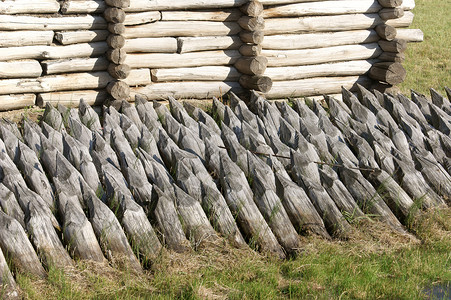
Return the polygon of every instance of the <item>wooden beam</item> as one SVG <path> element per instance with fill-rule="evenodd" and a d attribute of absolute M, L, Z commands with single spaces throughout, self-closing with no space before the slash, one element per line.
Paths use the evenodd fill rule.
<path fill-rule="evenodd" d="M 161 38 L 146 38 L 126 39 L 124 50 L 128 53 L 142 52 L 145 53 L 176 53 L 178 48 L 177 39 L 172 37 L 163 37 Z"/>
<path fill-rule="evenodd" d="M 30 77 L 35 78 L 41 76 L 42 70 L 40 63 L 36 60 L 21 60 L 19 61 L 14 61 L 0 62 L 0 78 L 25 78 Z"/>
<path fill-rule="evenodd" d="M 61 13 L 66 14 L 93 14 L 97 13 L 98 14 L 103 13 L 107 6 L 103 0 L 84 0 L 86 1 L 80 0 L 69 0 L 62 3 L 61 9 Z"/>
<path fill-rule="evenodd" d="M 0 15 L 0 30 L 41 30 L 45 31 L 52 30 L 56 31 L 71 30 L 92 30 L 105 29 L 107 28 L 107 24 L 104 18 L 100 16 L 94 16 L 90 15 L 82 16 L 66 16 L 58 18 L 50 17 L 26 16 L 18 16 Z"/>
<path fill-rule="evenodd" d="M 136 25 L 148 23 L 152 23 L 161 20 L 161 13 L 158 11 L 149 11 L 151 12 L 131 13 L 127 13 L 124 21 L 124 25 Z"/>
<path fill-rule="evenodd" d="M 106 99 L 108 95 L 106 91 L 90 90 L 84 90 L 80 91 L 58 92 L 45 93 L 41 93 L 37 95 L 36 105 L 43 107 L 48 103 L 52 104 L 54 106 L 60 104 L 64 105 L 68 107 L 78 107 L 81 99 L 82 99 L 88 104 L 92 106 L 98 105 L 102 105 Z"/>
<path fill-rule="evenodd" d="M 237 7 L 246 4 L 249 0 L 211 0 L 207 1 L 201 0 L 173 0 L 169 1 L 165 0 L 155 0 L 151 1 L 147 0 L 130 0 L 130 7 L 125 10 L 128 12 L 149 11 L 166 10 L 175 10 L 198 9 L 206 9 L 215 8 L 213 9 L 224 8 Z"/>
<path fill-rule="evenodd" d="M 0 47 L 12 47 L 38 45 L 49 45 L 53 42 L 54 31 L 4 31 L 0 33 Z"/>
<path fill-rule="evenodd" d="M 21 94 L 17 95 L 0 95 L 0 111 L 6 111 L 10 110 L 19 109 L 32 106 L 35 104 L 36 96 L 35 94 Z"/>
<path fill-rule="evenodd" d="M 51 14 L 56 13 L 60 10 L 60 6 L 57 0 L 35 0 L 31 3 L 30 1 L 26 0 L 2 0 L 0 3 L 0 14 L 6 15 L 25 14 L 44 14 L 48 13 Z"/>
<path fill-rule="evenodd" d="M 160 19 L 163 21 L 204 21 L 227 22 L 233 22 L 238 20 L 242 15 L 239 9 L 225 9 L 223 10 L 199 11 L 187 11 L 183 10 L 177 11 L 161 11 L 162 18 Z"/>
<path fill-rule="evenodd" d="M 423 42 L 424 40 L 424 35 L 421 29 L 397 29 L 397 35 L 396 37 L 401 40 L 404 40 L 408 42 Z"/>
<path fill-rule="evenodd" d="M 73 31 L 55 32 L 55 38 L 60 44 L 65 45 L 84 43 L 100 41 L 105 41 L 110 33 L 106 30 L 92 30 L 88 31 Z"/>
<path fill-rule="evenodd" d="M 234 35 L 232 36 L 220 36 L 198 37 L 181 37 L 177 38 L 179 49 L 179 53 L 183 53 L 200 51 L 219 50 L 234 50 L 239 49 L 242 44 L 241 40 L 238 36 Z"/>
<path fill-rule="evenodd" d="M 203 67 L 183 68 L 155 69 L 151 70 L 152 81 L 155 82 L 182 81 L 238 81 L 241 74 L 234 67 L 222 66 L 207 66 Z"/>
<path fill-rule="evenodd" d="M 98 58 L 77 58 L 58 60 L 46 60 L 41 62 L 44 69 L 46 75 L 66 73 L 84 72 L 101 71 L 108 69 L 109 62 L 106 58 L 102 57 Z"/>

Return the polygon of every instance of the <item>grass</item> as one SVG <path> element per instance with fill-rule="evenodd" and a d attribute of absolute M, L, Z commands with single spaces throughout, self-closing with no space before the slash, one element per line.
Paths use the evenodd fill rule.
<path fill-rule="evenodd" d="M 425 299 L 427 289 L 443 287 L 451 282 L 451 208 L 419 214 L 408 226 L 419 240 L 394 233 L 379 223 L 363 220 L 357 225 L 358 229 L 348 241 L 328 241 L 313 237 L 304 237 L 298 257 L 284 261 L 261 255 L 249 249 L 233 249 L 224 244 L 201 249 L 195 252 L 181 254 L 164 252 L 144 274 L 138 275 L 119 270 L 110 266 L 84 262 L 78 262 L 75 268 L 64 271 L 51 268 L 47 280 L 36 280 L 23 275 L 18 275 L 17 280 L 22 289 L 22 296 L 26 299 L 292 299 Z"/>
<path fill-rule="evenodd" d="M 407 71 L 407 78 L 400 86 L 402 92 L 409 96 L 411 89 L 415 90 L 424 94 L 429 95 L 429 88 L 434 88 L 445 96 L 444 86 L 451 87 L 451 18 L 448 16 L 451 11 L 451 1 L 445 0 L 416 0 L 416 6 L 414 10 L 415 17 L 411 28 L 420 28 L 424 34 L 424 42 L 420 43 L 413 43 L 409 44 L 406 54 L 406 59 L 403 64 Z"/>

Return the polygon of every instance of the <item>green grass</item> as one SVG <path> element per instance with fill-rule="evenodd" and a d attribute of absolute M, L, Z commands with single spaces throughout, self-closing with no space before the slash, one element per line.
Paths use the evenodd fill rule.
<path fill-rule="evenodd" d="M 431 287 L 445 285 L 451 283 L 451 208 L 419 214 L 408 226 L 419 240 L 395 234 L 378 222 L 361 221 L 356 232 L 348 241 L 326 241 L 322 239 L 311 237 L 303 239 L 300 253 L 297 258 L 284 261 L 262 255 L 247 249 L 233 249 L 224 244 L 208 247 L 195 252 L 180 254 L 164 252 L 154 263 L 151 269 L 140 275 L 133 274 L 108 266 L 79 262 L 74 269 L 63 272 L 59 270 L 50 270 L 48 280 L 35 280 L 23 275 L 18 276 L 18 281 L 25 299 L 244 299 L 425 299 L 424 290 Z"/>
<path fill-rule="evenodd" d="M 422 30 L 424 34 L 424 41 L 420 43 L 410 43 L 406 52 L 406 59 L 403 64 L 407 71 L 407 77 L 405 82 L 400 85 L 401 91 L 409 96 L 411 88 L 429 96 L 429 88 L 434 88 L 445 96 L 444 86 L 451 87 L 451 19 L 450 15 L 451 9 L 451 1 L 447 0 L 416 0 L 416 6 L 414 10 L 415 17 L 411 28 L 418 28 Z"/>

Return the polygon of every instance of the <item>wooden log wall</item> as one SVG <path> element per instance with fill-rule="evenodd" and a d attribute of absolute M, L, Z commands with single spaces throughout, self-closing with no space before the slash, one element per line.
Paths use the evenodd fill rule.
<path fill-rule="evenodd" d="M 319 0 L 310 2 L 302 1 L 285 1 L 259 0 L 264 6 L 265 25 L 262 55 L 268 59 L 268 68 L 264 74 L 273 80 L 273 88 L 265 95 L 269 98 L 284 98 L 339 93 L 341 86 L 352 88 L 358 83 L 368 86 L 381 82 L 387 87 L 402 82 L 405 77 L 405 71 L 401 64 L 404 57 L 402 53 L 405 49 L 406 42 L 422 41 L 422 32 L 414 29 L 405 29 L 412 23 L 413 17 L 411 11 L 415 5 L 413 0 L 396 1 L 376 0 L 325 1 Z M 400 48 L 392 49 L 399 44 Z"/>
<path fill-rule="evenodd" d="M 375 81 L 390 86 L 403 80 L 406 72 L 402 67 L 406 42 L 419 42 L 424 38 L 420 29 L 407 29 L 413 18 L 414 0 L 395 1 L 379 0 L 316 1 L 230 0 L 199 1 L 95 0 L 6 0 L 0 2 L 0 110 L 19 108 L 48 102 L 78 105 L 81 98 L 91 105 L 101 104 L 107 99 L 133 99 L 137 93 L 154 100 L 165 99 L 170 95 L 179 98 L 209 98 L 222 95 L 231 90 L 238 92 L 251 88 L 266 94 L 268 98 L 276 98 L 337 93 L 342 85 L 350 88 L 357 82 L 370 86 Z"/>

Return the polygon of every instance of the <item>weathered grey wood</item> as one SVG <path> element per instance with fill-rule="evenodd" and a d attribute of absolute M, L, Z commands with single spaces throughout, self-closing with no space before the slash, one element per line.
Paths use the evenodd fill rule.
<path fill-rule="evenodd" d="M 439 93 L 439 92 L 432 88 L 430 88 L 431 99 L 433 104 L 434 104 L 450 115 L 451 115 L 451 102 L 446 98 Z"/>
<path fill-rule="evenodd" d="M 24 228 L 25 228 L 25 215 L 18 202 L 13 192 L 8 189 L 3 183 L 0 183 L 0 196 L 2 200 L 0 203 L 0 205 L 3 211 L 4 212 L 10 217 L 14 219 Z"/>
<path fill-rule="evenodd" d="M 443 204 L 443 200 L 436 194 L 426 182 L 424 178 L 419 171 L 416 170 L 411 166 L 405 163 L 398 159 L 395 159 L 395 164 L 396 170 L 394 174 L 395 179 L 409 195 L 416 202 L 424 208 L 429 208 L 438 206 Z"/>
<path fill-rule="evenodd" d="M 64 127 L 63 120 L 61 115 L 58 110 L 49 103 L 47 103 L 45 109 L 42 119 L 42 120 L 53 128 L 58 131 L 61 131 Z"/>
<path fill-rule="evenodd" d="M 408 98 L 401 94 L 397 94 L 397 98 L 399 101 L 403 106 L 408 115 L 417 121 L 423 128 L 429 128 L 428 121 L 423 114 L 423 113 L 414 101 L 412 101 Z M 429 104 L 425 103 L 423 104 L 426 106 Z M 430 119 L 428 120 L 432 120 L 432 115 Z M 430 113 L 430 109 L 428 112 Z"/>
<path fill-rule="evenodd" d="M 375 188 L 368 182 L 358 170 L 351 169 L 352 163 L 340 157 L 341 162 L 346 166 L 339 168 L 339 172 L 340 178 L 356 201 L 357 201 L 360 207 L 364 213 L 371 214 L 378 219 L 390 226 L 392 229 L 402 233 L 407 233 L 399 221 L 391 211 L 384 201 L 377 192 Z"/>
<path fill-rule="evenodd" d="M 138 181 L 141 179 L 133 170 L 129 170 L 130 181 L 128 186 L 120 171 L 112 165 L 106 162 L 103 166 L 105 184 L 107 188 L 107 194 L 109 198 L 110 207 L 113 209 L 118 209 L 121 222 L 133 248 L 138 253 L 143 256 L 144 261 L 154 260 L 157 257 L 162 247 L 145 213 L 143 207 L 147 209 L 150 205 L 152 190 L 152 185 L 144 178 L 147 185 L 140 185 Z M 140 206 L 135 202 L 135 198 L 139 202 Z"/>
<path fill-rule="evenodd" d="M 246 150 L 243 146 L 241 146 L 237 138 L 229 127 L 222 125 L 222 132 L 221 136 L 228 151 L 230 157 L 233 162 L 239 166 L 239 167 L 244 173 L 247 177 L 250 174 L 247 155 Z"/>
<path fill-rule="evenodd" d="M 112 260 L 120 265 L 124 264 L 124 267 L 131 271 L 140 273 L 142 270 L 140 263 L 134 254 L 120 225 L 119 222 L 112 211 L 90 191 L 85 197 L 86 204 L 89 210 L 89 219 L 92 225 L 97 238 L 100 242 L 100 244 L 109 259 Z"/>
<path fill-rule="evenodd" d="M 390 208 L 393 213 L 397 216 L 399 220 L 405 222 L 407 218 L 411 216 L 412 208 L 414 204 L 412 199 L 402 188 L 388 173 L 381 169 L 370 172 L 367 177 Z"/>
<path fill-rule="evenodd" d="M 7 258 L 11 263 L 15 269 L 22 273 L 28 273 L 41 278 L 46 278 L 46 273 L 40 262 L 38 257 L 23 228 L 18 221 L 0 211 L 0 246 L 3 252 L 7 253 Z"/>
<path fill-rule="evenodd" d="M 23 122 L 23 132 L 24 132 L 23 136 L 26 143 L 36 154 L 37 155 L 39 155 L 41 151 L 41 139 L 38 133 L 40 130 L 39 126 L 36 123 L 25 120 Z"/>
<path fill-rule="evenodd" d="M 18 299 L 19 294 L 18 293 L 17 286 L 13 276 L 9 268 L 6 260 L 2 250 L 0 248 L 0 273 L 1 277 L 0 282 L 0 287 L 3 299 Z"/>
<path fill-rule="evenodd" d="M 177 100 L 172 97 L 168 97 L 170 110 L 173 117 L 180 123 L 188 128 L 195 134 L 198 130 L 198 126 L 196 121 L 192 118 L 189 115 L 185 109 L 182 104 L 180 104 Z"/>
<path fill-rule="evenodd" d="M 57 131 L 52 127 L 46 123 L 42 123 L 41 125 L 42 135 L 51 143 L 52 143 L 55 148 L 62 153 L 63 151 L 63 141 L 62 134 L 58 131 Z"/>
<path fill-rule="evenodd" d="M 157 193 L 158 199 L 154 201 L 153 206 L 151 213 L 152 217 L 155 219 L 158 226 L 161 231 L 162 237 L 163 242 L 172 250 L 179 252 L 184 252 L 190 250 L 190 243 L 186 238 L 175 207 L 174 203 L 174 199 L 169 198 L 168 195 L 157 187 L 154 188 Z"/>
<path fill-rule="evenodd" d="M 105 160 L 110 163 L 114 165 L 116 168 L 120 169 L 120 165 L 116 154 L 112 148 L 111 148 L 110 144 L 105 141 L 101 134 L 94 132 L 93 138 L 92 151 L 93 153 L 94 151 L 98 154 L 95 157 L 93 154 L 93 161 L 99 174 L 101 174 L 101 169 L 102 161 Z"/>
<path fill-rule="evenodd" d="M 120 116 L 120 126 L 127 140 L 133 149 L 137 147 L 138 147 L 140 136 L 141 138 L 141 133 L 137 126 L 126 116 L 122 114 Z"/>
<path fill-rule="evenodd" d="M 270 252 L 282 258 L 286 257 L 276 238 L 258 209 L 256 205 L 253 201 L 253 194 L 248 184 L 244 174 L 230 159 L 225 153 L 220 152 L 220 177 L 221 185 L 224 190 L 224 196 L 230 209 L 235 217 L 240 228 L 251 247 L 256 247 L 263 252 Z"/>
<path fill-rule="evenodd" d="M 444 134 L 448 136 L 451 134 L 451 116 L 434 104 L 433 103 L 429 103 L 430 110 L 431 114 L 432 124 L 436 129 L 440 131 Z"/>
<path fill-rule="evenodd" d="M 412 153 L 418 169 L 420 170 L 423 175 L 425 179 L 434 190 L 440 196 L 447 201 L 451 199 L 451 176 L 446 171 L 436 160 L 432 154 L 428 151 L 422 151 L 418 149 L 414 149 Z"/>
<path fill-rule="evenodd" d="M 63 233 L 65 243 L 71 256 L 77 259 L 84 259 L 99 262 L 103 262 L 105 259 L 99 244 L 94 233 L 91 223 L 88 220 L 79 202 L 78 196 L 74 195 L 69 195 L 62 191 L 58 195 L 58 211 L 62 217 Z"/>
<path fill-rule="evenodd" d="M 327 165 L 323 165 L 319 170 L 321 178 L 321 183 L 329 195 L 335 203 L 338 209 L 350 219 L 356 219 L 360 218 L 364 216 L 364 214 L 361 210 L 352 196 L 343 183 L 339 180 L 338 175 L 332 168 Z"/>
<path fill-rule="evenodd" d="M 92 131 L 102 132 L 101 131 L 102 126 L 101 126 L 98 114 L 93 110 L 91 106 L 82 99 L 81 99 L 79 103 L 80 103 L 79 108 L 79 113 L 80 121 L 87 127 Z"/>
<path fill-rule="evenodd" d="M 347 140 L 350 145 L 356 154 L 359 161 L 359 166 L 362 168 L 371 168 L 378 169 L 379 167 L 375 159 L 374 152 L 369 143 L 362 137 L 357 134 L 354 130 L 350 129 L 346 134 Z"/>

